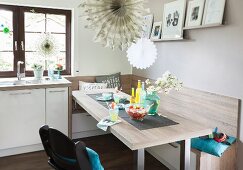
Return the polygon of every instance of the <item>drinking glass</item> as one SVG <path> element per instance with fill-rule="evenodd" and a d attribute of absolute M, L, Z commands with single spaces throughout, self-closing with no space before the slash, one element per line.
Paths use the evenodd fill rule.
<path fill-rule="evenodd" d="M 109 109 L 110 120 L 113 122 L 116 122 L 118 119 L 119 109 L 117 108 L 113 109 Z"/>

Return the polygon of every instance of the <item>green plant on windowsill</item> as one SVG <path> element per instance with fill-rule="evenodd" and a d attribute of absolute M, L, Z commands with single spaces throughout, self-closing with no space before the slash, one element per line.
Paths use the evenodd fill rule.
<path fill-rule="evenodd" d="M 33 63 L 32 68 L 34 72 L 34 75 L 35 79 L 39 80 L 43 78 L 43 74 L 44 70 L 42 65 L 38 64 L 34 64 Z"/>
<path fill-rule="evenodd" d="M 34 70 L 43 70 L 43 66 L 39 64 L 35 64 L 37 63 L 33 64 L 31 68 Z"/>

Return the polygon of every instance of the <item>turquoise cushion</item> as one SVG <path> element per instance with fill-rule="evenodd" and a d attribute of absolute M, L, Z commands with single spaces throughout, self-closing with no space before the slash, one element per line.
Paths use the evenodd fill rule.
<path fill-rule="evenodd" d="M 104 170 L 103 166 L 102 166 L 100 161 L 99 156 L 95 151 L 91 149 L 86 147 L 87 152 L 90 160 L 91 166 L 92 164 L 92 169 L 95 170 Z"/>
<path fill-rule="evenodd" d="M 102 166 L 100 161 L 99 156 L 95 151 L 91 149 L 86 147 L 87 152 L 89 157 L 90 163 L 92 167 L 92 170 L 104 170 L 103 166 Z M 58 155 L 60 158 L 70 163 L 71 164 L 75 164 L 76 162 L 76 160 L 74 159 L 68 158 Z"/>
<path fill-rule="evenodd" d="M 191 140 L 191 147 L 198 150 L 214 155 L 220 158 L 227 149 L 230 145 L 225 144 L 216 142 L 215 140 L 211 139 L 195 138 Z M 236 138 L 234 137 L 230 137 L 227 140 L 228 143 L 233 144 L 236 140 Z"/>

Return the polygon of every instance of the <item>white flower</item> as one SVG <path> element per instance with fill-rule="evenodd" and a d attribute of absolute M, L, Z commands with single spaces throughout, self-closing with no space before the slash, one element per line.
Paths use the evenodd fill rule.
<path fill-rule="evenodd" d="M 162 88 L 159 86 L 155 88 L 155 91 L 160 91 Z"/>
<path fill-rule="evenodd" d="M 163 82 L 162 78 L 158 78 L 155 83 L 157 85 L 161 84 L 162 80 Z"/>
<path fill-rule="evenodd" d="M 152 84 L 151 83 L 149 79 L 148 79 L 144 82 L 148 85 Z"/>
<path fill-rule="evenodd" d="M 157 80 L 153 84 L 148 80 L 146 80 L 146 84 L 150 86 L 147 89 L 148 93 L 153 92 L 162 93 L 163 91 L 166 95 L 167 94 L 171 91 L 170 90 L 174 89 L 178 91 L 179 90 L 182 88 L 182 82 L 178 80 L 178 78 L 170 73 L 169 71 L 168 71 L 163 74 L 162 79 L 161 77 L 157 78 Z"/>
<path fill-rule="evenodd" d="M 168 71 L 167 71 L 162 75 L 163 76 L 161 77 L 166 79 L 171 76 L 171 73 Z"/>

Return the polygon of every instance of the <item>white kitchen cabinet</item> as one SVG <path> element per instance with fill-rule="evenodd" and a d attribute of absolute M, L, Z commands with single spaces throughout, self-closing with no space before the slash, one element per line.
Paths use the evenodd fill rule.
<path fill-rule="evenodd" d="M 57 129 L 67 135 L 68 135 L 68 87 L 63 87 L 65 88 L 47 88 L 46 91 L 46 124 L 53 128 Z"/>
<path fill-rule="evenodd" d="M 82 113 L 77 113 L 72 115 L 72 133 L 78 133 L 82 132 L 98 130 L 97 126 L 96 126 L 98 122 L 90 115 L 86 112 Z"/>
<path fill-rule="evenodd" d="M 4 91 L 0 91 L 0 150 L 3 149 L 13 148 L 37 144 L 41 143 L 39 135 L 39 129 L 45 122 L 45 89 L 32 89 L 30 90 L 24 90 Z"/>

